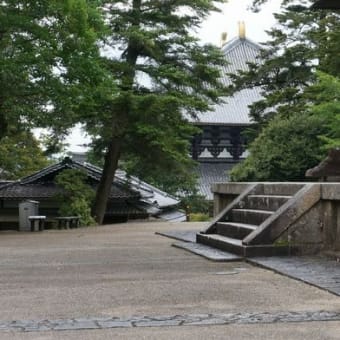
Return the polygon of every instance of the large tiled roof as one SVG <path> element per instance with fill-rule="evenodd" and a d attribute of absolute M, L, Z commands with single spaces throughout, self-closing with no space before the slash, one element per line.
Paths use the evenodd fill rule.
<path fill-rule="evenodd" d="M 234 165 L 233 163 L 199 163 L 197 168 L 198 176 L 198 183 L 197 188 L 199 194 L 205 197 L 209 200 L 213 200 L 213 195 L 211 191 L 211 186 L 213 183 L 224 182 L 228 182 L 228 173 Z"/>
<path fill-rule="evenodd" d="M 258 86 L 253 88 L 247 89 L 239 91 L 232 96 L 223 98 L 224 103 L 214 105 L 211 111 L 198 114 L 197 119 L 189 119 L 197 125 L 206 124 L 243 125 L 249 125 L 251 122 L 249 115 L 249 105 L 261 99 L 261 90 Z M 256 62 L 261 46 L 248 39 L 235 38 L 227 43 L 222 49 L 229 64 L 223 68 L 222 72 L 223 76 L 222 80 L 225 85 L 231 85 L 232 82 L 228 74 L 235 74 L 239 70 L 247 70 L 248 68 L 247 62 Z"/>

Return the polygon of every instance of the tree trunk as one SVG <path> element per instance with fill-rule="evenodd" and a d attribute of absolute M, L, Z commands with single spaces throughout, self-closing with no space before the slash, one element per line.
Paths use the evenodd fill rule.
<path fill-rule="evenodd" d="M 121 144 L 122 142 L 121 138 L 113 137 L 110 142 L 105 157 L 103 172 L 96 193 L 95 202 L 92 214 L 98 224 L 102 224 L 106 210 L 107 202 L 109 198 L 114 177 L 116 171 L 118 166 L 118 162 L 120 155 Z"/>
<path fill-rule="evenodd" d="M 129 67 L 123 72 L 121 86 L 120 84 L 121 100 L 120 107 L 115 107 L 115 111 L 119 112 L 118 116 L 112 118 L 112 136 L 105 158 L 102 176 L 97 189 L 94 206 L 92 214 L 98 224 L 102 224 L 115 173 L 117 168 L 122 144 L 124 136 L 124 130 L 128 123 L 127 117 L 129 116 L 130 106 L 130 93 L 133 89 L 133 85 L 136 72 L 136 64 L 139 53 L 139 48 L 131 38 L 128 42 L 127 46 L 125 59 Z M 131 24 L 137 29 L 140 25 L 140 18 L 141 0 L 133 0 L 132 4 L 134 16 Z"/>
<path fill-rule="evenodd" d="M 5 137 L 8 131 L 8 124 L 6 118 L 4 114 L 1 110 L 2 110 L 1 99 L 0 97 L 0 140 L 4 137 Z"/>

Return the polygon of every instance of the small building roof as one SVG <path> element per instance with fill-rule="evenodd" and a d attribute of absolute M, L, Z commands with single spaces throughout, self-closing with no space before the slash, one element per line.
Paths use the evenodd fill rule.
<path fill-rule="evenodd" d="M 35 198 L 36 199 L 50 198 L 56 195 L 60 190 L 55 184 L 54 180 L 58 173 L 66 169 L 75 169 L 84 171 L 94 184 L 98 183 L 101 175 L 101 170 L 94 171 L 91 167 L 73 160 L 66 158 L 63 161 L 49 166 L 31 175 L 14 182 L 9 183 L 0 187 L 0 198 L 17 199 Z M 114 181 L 111 188 L 110 199 L 136 199 L 140 197 L 140 193 L 133 188 L 126 185 L 126 183 L 118 183 Z"/>
<path fill-rule="evenodd" d="M 156 205 L 160 208 L 162 208 L 176 205 L 180 202 L 176 198 L 161 190 L 145 182 L 134 176 L 129 175 L 124 171 L 118 168 L 115 174 L 114 183 L 119 184 L 125 187 L 127 186 L 139 194 L 141 199 L 146 203 Z M 102 169 L 91 164 L 87 163 L 83 163 L 83 166 L 94 174 L 99 180 L 102 172 Z"/>
<path fill-rule="evenodd" d="M 197 115 L 197 119 L 189 118 L 190 121 L 196 125 L 232 125 L 243 126 L 252 124 L 249 115 L 249 105 L 261 99 L 262 97 L 260 87 L 253 87 L 255 88 L 245 89 L 237 92 L 232 96 L 223 98 L 224 103 L 214 105 L 211 110 Z M 240 38 L 238 37 L 231 40 L 224 45 L 222 49 L 229 64 L 222 69 L 222 82 L 227 86 L 232 84 L 229 74 L 235 74 L 239 69 L 244 71 L 248 69 L 247 63 L 257 61 L 261 46 L 247 38 Z"/>
<path fill-rule="evenodd" d="M 102 173 L 102 169 L 91 164 L 87 163 L 81 163 L 66 157 L 63 161 L 49 166 L 37 172 L 18 181 L 5 184 L 0 187 L 0 198 L 13 199 L 46 199 L 55 196 L 60 190 L 54 182 L 55 176 L 64 169 L 75 169 L 84 171 L 87 175 L 92 180 L 95 186 L 99 182 Z M 165 208 L 172 207 L 178 204 L 179 200 L 172 196 L 147 183 L 144 182 L 133 176 L 128 176 L 123 170 L 117 170 L 111 189 L 110 200 L 132 200 L 144 207 L 146 211 L 159 212 Z"/>

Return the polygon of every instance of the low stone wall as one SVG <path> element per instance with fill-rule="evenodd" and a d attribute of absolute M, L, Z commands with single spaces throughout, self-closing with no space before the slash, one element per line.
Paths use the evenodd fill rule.
<path fill-rule="evenodd" d="M 277 240 L 278 243 L 289 244 L 293 246 L 297 246 L 301 254 L 315 254 L 324 250 L 340 250 L 340 183 L 322 183 L 318 182 L 314 184 L 321 187 L 321 198 L 318 202 L 295 221 L 288 228 Z M 241 193 L 254 183 L 217 183 L 212 186 L 212 191 L 214 194 L 214 213 L 215 217 L 219 213 Z M 287 186 L 291 183 L 285 183 Z"/>

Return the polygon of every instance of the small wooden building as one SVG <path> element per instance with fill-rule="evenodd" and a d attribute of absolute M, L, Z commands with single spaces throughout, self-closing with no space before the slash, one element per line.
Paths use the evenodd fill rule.
<path fill-rule="evenodd" d="M 0 229 L 18 229 L 19 213 L 18 206 L 20 202 L 27 200 L 34 200 L 39 202 L 39 215 L 47 215 L 47 220 L 51 220 L 58 216 L 59 203 L 55 196 L 62 190 L 55 184 L 55 177 L 62 171 L 66 169 L 75 169 L 84 171 L 87 175 L 87 184 L 96 189 L 103 170 L 88 163 L 81 163 L 66 157 L 62 162 L 54 164 L 18 181 L 3 183 L 0 186 Z M 178 211 L 176 207 L 179 201 L 170 195 L 132 176 L 128 176 L 123 170 L 117 170 L 116 175 L 111 187 L 111 192 L 107 206 L 104 223 L 122 222 L 132 219 L 144 219 L 152 216 L 169 220 L 185 220 L 185 214 Z"/>

